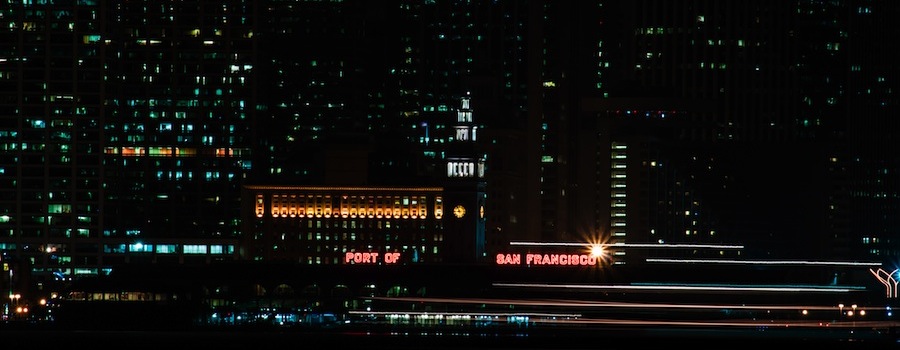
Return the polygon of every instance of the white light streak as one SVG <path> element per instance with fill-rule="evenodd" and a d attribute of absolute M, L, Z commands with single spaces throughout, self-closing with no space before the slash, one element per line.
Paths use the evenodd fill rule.
<path fill-rule="evenodd" d="M 582 317 L 582 314 L 550 313 L 534 313 L 528 312 L 516 313 L 472 312 L 434 312 L 412 311 L 369 311 L 351 310 L 347 313 L 357 315 L 417 315 L 439 317 L 568 317 L 573 318 Z"/>
<path fill-rule="evenodd" d="M 817 261 L 795 260 L 742 260 L 720 259 L 679 259 L 657 258 L 649 258 L 644 261 L 654 263 L 697 263 L 720 264 L 732 264 L 755 265 L 799 265 L 822 266 L 881 266 L 880 262 L 865 262 L 843 261 Z"/>
<path fill-rule="evenodd" d="M 481 298 L 450 298 L 416 297 L 376 297 L 372 300 L 398 301 L 424 303 L 467 304 L 479 306 L 484 305 L 513 305 L 521 307 L 533 306 L 542 307 L 573 307 L 581 309 L 586 308 L 617 308 L 640 309 L 652 308 L 669 309 L 693 309 L 700 310 L 705 309 L 722 310 L 726 309 L 741 310 L 830 310 L 839 311 L 838 305 L 775 305 L 771 304 L 763 305 L 733 304 L 693 304 L 671 303 L 656 303 L 617 301 L 601 301 L 570 299 L 503 299 Z M 516 315 L 562 315 L 575 316 L 568 314 L 555 314 L 517 313 Z M 868 306 L 867 310 L 886 310 L 888 307 L 874 307 Z M 387 314 L 396 314 L 400 311 L 381 312 Z M 366 314 L 374 312 L 357 311 L 358 314 Z M 436 311 L 431 314 L 442 314 Z M 489 314 L 476 312 L 475 314 Z M 474 313 L 461 313 L 469 315 Z M 446 314 L 457 314 L 455 313 L 442 313 Z"/>
<path fill-rule="evenodd" d="M 900 322 L 891 320 L 868 320 L 863 318 L 835 320 L 833 312 L 840 312 L 843 305 L 826 305 L 768 304 L 758 305 L 736 304 L 660 303 L 602 301 L 570 299 L 524 299 L 404 297 L 374 297 L 373 300 L 402 302 L 468 305 L 482 309 L 485 305 L 527 307 L 569 307 L 581 310 L 587 310 L 594 314 L 568 313 L 521 312 L 517 313 L 472 311 L 440 312 L 428 312 L 408 310 L 376 311 L 349 311 L 350 314 L 384 317 L 410 318 L 410 316 L 443 319 L 467 320 L 477 322 L 493 317 L 492 322 L 502 323 L 507 322 L 512 323 L 515 317 L 529 317 L 527 323 L 566 324 L 584 324 L 633 325 L 637 326 L 658 325 L 716 327 L 813 327 L 863 329 L 900 327 Z M 708 315 L 710 319 L 679 319 L 679 314 L 674 314 L 672 319 L 647 319 L 639 316 L 645 314 L 641 312 L 634 314 L 636 318 L 608 318 L 603 316 L 602 309 L 614 309 L 637 310 L 657 309 L 661 311 L 676 309 L 692 311 L 708 310 L 715 312 Z M 719 310 L 738 310 L 759 311 L 771 316 L 759 320 L 751 314 L 751 318 L 734 318 L 722 319 Z M 888 306 L 866 306 L 865 310 L 875 310 L 888 311 L 892 309 Z M 803 315 L 801 319 L 777 319 L 777 317 L 795 317 L 794 311 Z M 816 316 L 805 311 L 814 311 L 820 315 Z M 691 317 L 696 317 L 701 314 L 690 313 Z M 768 314 L 778 310 L 778 314 Z"/>
<path fill-rule="evenodd" d="M 628 248 L 697 248 L 720 249 L 743 249 L 744 245 L 699 244 L 661 243 L 601 243 L 601 245 L 605 247 Z M 584 247 L 593 245 L 592 243 L 580 242 L 545 242 L 513 241 L 508 244 L 519 246 L 569 246 Z"/>
<path fill-rule="evenodd" d="M 805 287 L 793 286 L 765 286 L 743 285 L 591 285 L 569 284 L 540 284 L 518 283 L 494 283 L 493 285 L 499 287 L 535 288 L 578 289 L 611 290 L 658 290 L 681 291 L 744 291 L 767 292 L 817 292 L 846 293 L 859 290 L 849 287 L 819 286 L 809 286 Z"/>

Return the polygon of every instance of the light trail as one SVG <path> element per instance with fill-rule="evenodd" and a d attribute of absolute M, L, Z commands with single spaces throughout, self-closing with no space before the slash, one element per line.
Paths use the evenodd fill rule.
<path fill-rule="evenodd" d="M 540 320 L 535 322 L 545 323 L 591 325 L 622 325 L 645 326 L 682 326 L 705 327 L 744 327 L 787 328 L 791 327 L 810 328 L 846 328 L 869 329 L 881 328 L 882 329 L 894 328 L 900 326 L 900 322 L 896 321 L 844 321 L 834 322 L 812 321 L 771 321 L 749 320 L 725 320 L 691 321 L 649 320 L 617 319 L 586 319 L 583 318 L 579 319 L 574 319 Z"/>
<path fill-rule="evenodd" d="M 792 292 L 790 293 L 809 292 L 848 293 L 852 291 L 859 291 L 859 288 L 824 286 L 804 287 L 788 286 L 790 287 L 757 286 L 747 285 L 743 286 L 713 285 L 591 285 L 569 284 L 543 284 L 521 283 L 493 283 L 493 286 L 500 287 L 530 288 L 551 289 L 581 289 L 604 290 L 656 290 L 679 291 L 726 291 L 745 292 L 749 291 L 758 292 Z"/>
<path fill-rule="evenodd" d="M 834 261 L 785 260 L 746 260 L 724 259 L 685 259 L 663 258 L 646 258 L 645 262 L 652 263 L 687 264 L 697 263 L 702 264 L 725 264 L 748 265 L 798 265 L 821 266 L 859 266 L 876 267 L 881 266 L 882 262 Z M 693 248 L 716 249 L 744 249 L 745 245 L 703 244 L 677 243 L 601 243 L 579 242 L 549 242 L 527 241 L 511 241 L 510 246 L 547 246 L 570 247 L 585 247 L 600 246 L 604 248 Z"/>
<path fill-rule="evenodd" d="M 900 321 L 884 320 L 846 319 L 836 321 L 831 312 L 841 312 L 839 306 L 807 305 L 686 304 L 627 302 L 611 302 L 580 300 L 538 300 L 463 298 L 391 297 L 376 297 L 371 299 L 420 303 L 468 304 L 480 308 L 489 305 L 544 307 L 603 308 L 650 309 L 741 310 L 764 310 L 766 316 L 771 311 L 803 311 L 802 319 L 780 319 L 773 314 L 774 318 L 721 318 L 695 319 L 697 314 L 687 314 L 691 319 L 678 319 L 680 314 L 669 315 L 665 318 L 648 318 L 635 314 L 634 318 L 584 316 L 582 313 L 529 312 L 524 310 L 520 312 L 448 311 L 362 311 L 354 310 L 348 312 L 353 315 L 381 317 L 384 322 L 406 322 L 413 324 L 419 322 L 433 322 L 437 320 L 452 322 L 456 321 L 473 322 L 489 321 L 498 324 L 520 325 L 524 322 L 531 324 L 549 324 L 590 326 L 595 325 L 636 326 L 663 326 L 729 328 L 751 327 L 778 328 L 837 328 L 860 329 L 891 329 L 900 327 Z M 857 309 L 870 311 L 890 310 L 890 307 L 863 307 Z M 816 311 L 820 316 L 808 315 L 806 311 Z M 374 321 L 360 320 L 365 323 Z M 523 322 L 522 317 L 528 317 Z"/>
<path fill-rule="evenodd" d="M 576 316 L 559 318 L 551 314 L 542 318 L 529 318 L 527 323 L 532 324 L 587 325 L 643 326 L 719 327 L 784 328 L 796 327 L 801 328 L 840 328 L 863 329 L 886 329 L 900 327 L 900 322 L 896 321 L 838 321 L 768 320 L 742 319 L 720 320 L 707 320 L 703 321 L 693 320 L 628 319 L 614 318 L 581 318 Z M 411 315 L 450 316 L 451 320 L 455 316 L 474 322 L 479 322 L 478 317 L 518 317 L 529 316 L 525 313 L 519 314 L 502 314 L 498 315 L 487 313 L 477 314 L 453 313 L 393 312 L 367 312 L 359 311 L 350 313 L 357 315 L 389 317 L 389 316 L 404 317 Z M 521 324 L 521 320 L 494 318 L 489 321 L 496 323 Z M 365 323 L 370 321 L 361 321 Z"/>
<path fill-rule="evenodd" d="M 795 260 L 741 260 L 719 259 L 679 259 L 657 258 L 649 258 L 644 261 L 654 263 L 697 263 L 720 264 L 734 264 L 757 265 L 799 265 L 822 266 L 881 266 L 882 264 L 878 262 L 865 262 L 843 261 L 817 261 Z"/>
<path fill-rule="evenodd" d="M 550 299 L 502 299 L 480 298 L 440 298 L 418 297 L 374 297 L 369 299 L 376 300 L 424 303 L 467 304 L 478 305 L 503 305 L 552 307 L 603 308 L 628 308 L 645 309 L 649 308 L 670 309 L 695 309 L 700 310 L 717 309 L 750 310 L 783 310 L 834 311 L 838 312 L 842 310 L 838 305 L 771 305 L 723 304 L 699 304 L 665 303 L 623 302 L 594 301 L 588 300 Z M 871 311 L 890 310 L 891 308 L 886 306 L 880 307 L 873 307 L 865 306 L 857 309 Z M 849 309 L 849 307 L 842 308 Z"/>
<path fill-rule="evenodd" d="M 564 246 L 587 247 L 598 245 L 605 247 L 641 248 L 698 248 L 721 249 L 743 249 L 744 245 L 730 245 L 708 244 L 665 243 L 599 243 L 577 242 L 545 242 L 523 241 L 511 241 L 509 245 L 526 246 Z"/>
<path fill-rule="evenodd" d="M 362 325 L 370 324 L 415 325 L 439 330 L 443 327 L 457 327 L 463 323 L 486 330 L 488 326 L 520 328 L 538 326 L 582 327 L 586 330 L 603 329 L 593 327 L 674 327 L 683 329 L 718 330 L 730 329 L 756 331 L 770 329 L 846 329 L 851 331 L 878 332 L 900 328 L 900 321 L 880 318 L 872 313 L 880 310 L 891 311 L 891 307 L 852 307 L 857 311 L 871 316 L 851 316 L 842 312 L 849 308 L 833 305 L 776 305 L 656 303 L 554 299 L 497 299 L 483 298 L 375 297 L 371 299 L 447 307 L 453 303 L 458 310 L 446 311 L 349 311 L 363 318 L 357 321 Z M 494 308 L 508 308 L 523 309 L 517 312 L 483 310 L 489 305 Z M 560 312 L 538 312 L 543 308 L 558 308 Z M 567 313 L 568 307 L 578 312 Z M 527 309 L 536 307 L 538 311 L 533 312 Z M 472 312 L 467 312 L 465 308 L 473 308 Z"/>
<path fill-rule="evenodd" d="M 347 312 L 352 315 L 383 315 L 387 316 L 394 315 L 413 315 L 418 316 L 453 317 L 464 317 L 468 318 L 475 317 L 566 317 L 573 318 L 582 317 L 582 314 L 547 313 L 521 312 L 517 313 L 481 312 L 460 312 L 424 311 L 368 311 L 352 310 Z"/>

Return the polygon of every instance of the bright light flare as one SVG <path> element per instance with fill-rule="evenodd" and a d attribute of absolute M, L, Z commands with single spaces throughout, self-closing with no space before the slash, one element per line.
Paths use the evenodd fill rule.
<path fill-rule="evenodd" d="M 589 246 L 589 249 L 591 256 L 597 258 L 601 258 L 605 256 L 605 247 L 601 244 L 593 244 Z"/>

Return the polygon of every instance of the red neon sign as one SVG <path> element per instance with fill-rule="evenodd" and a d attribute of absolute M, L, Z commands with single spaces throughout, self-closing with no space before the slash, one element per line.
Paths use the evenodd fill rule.
<path fill-rule="evenodd" d="M 344 264 L 376 264 L 380 262 L 387 264 L 395 264 L 399 262 L 400 258 L 400 253 L 396 252 L 390 252 L 383 255 L 377 252 L 346 252 L 344 260 Z"/>
<path fill-rule="evenodd" d="M 545 265 L 568 266 L 588 266 L 597 264 L 597 256 L 590 254 L 537 254 L 529 253 L 525 255 L 524 264 L 529 265 Z M 497 265 L 518 265 L 522 264 L 522 254 L 515 253 L 510 254 L 498 253 L 495 261 Z"/>

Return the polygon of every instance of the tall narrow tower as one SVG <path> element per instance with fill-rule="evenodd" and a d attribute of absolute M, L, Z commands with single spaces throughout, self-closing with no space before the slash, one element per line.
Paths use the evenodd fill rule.
<path fill-rule="evenodd" d="M 447 261 L 464 263 L 481 262 L 485 256 L 485 230 L 484 207 L 486 198 L 485 191 L 485 157 L 479 150 L 477 139 L 478 128 L 473 121 L 473 111 L 470 104 L 471 99 L 468 94 L 461 98 L 461 103 L 458 109 L 456 122 L 452 127 L 453 134 L 448 138 L 449 143 L 446 149 L 446 178 L 444 208 L 448 209 L 450 215 L 445 216 L 445 233 L 453 237 L 444 237 L 448 244 Z"/>

